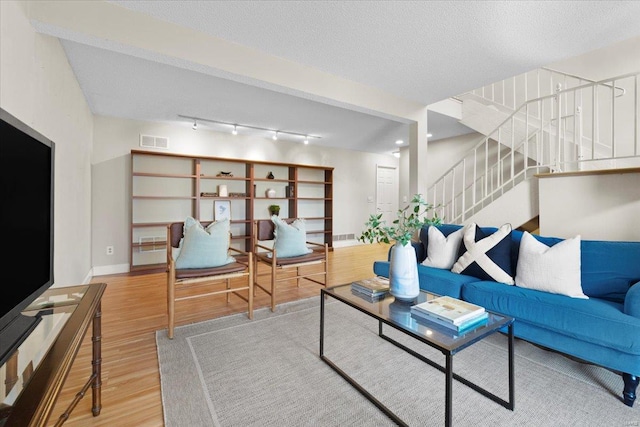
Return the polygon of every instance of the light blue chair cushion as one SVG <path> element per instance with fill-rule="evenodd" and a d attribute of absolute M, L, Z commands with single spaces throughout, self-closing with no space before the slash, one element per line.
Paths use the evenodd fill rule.
<path fill-rule="evenodd" d="M 184 232 L 184 236 L 180 244 L 180 249 L 175 261 L 175 265 L 176 269 L 184 269 L 207 268 L 217 267 L 235 262 L 235 258 L 229 255 L 230 235 L 230 223 L 228 219 L 211 223 L 210 225 L 205 228 L 196 220 L 190 217 L 185 221 Z"/>
<path fill-rule="evenodd" d="M 290 225 L 277 216 L 273 214 L 272 220 L 275 225 L 274 234 L 274 248 L 276 251 L 276 256 L 279 258 L 302 256 L 314 252 L 306 244 L 306 225 L 304 219 L 296 219 Z"/>

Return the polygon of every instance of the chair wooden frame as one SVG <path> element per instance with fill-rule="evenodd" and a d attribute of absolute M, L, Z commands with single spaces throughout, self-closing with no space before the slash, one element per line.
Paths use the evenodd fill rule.
<path fill-rule="evenodd" d="M 173 339 L 175 324 L 175 303 L 179 301 L 216 295 L 226 294 L 228 304 L 232 293 L 236 295 L 248 303 L 248 318 L 253 320 L 253 299 L 254 295 L 253 284 L 253 254 L 230 247 L 229 250 L 236 259 L 236 262 L 219 267 L 195 269 L 176 269 L 171 250 L 178 247 L 183 235 L 184 222 L 177 222 L 167 225 L 167 262 L 168 266 L 167 275 L 168 328 L 168 338 Z M 219 281 L 225 281 L 226 285 L 225 289 L 198 294 L 192 294 L 180 297 L 176 296 L 176 289 L 178 285 L 205 284 L 214 283 Z M 231 287 L 231 279 L 246 277 L 246 285 L 242 286 Z M 201 222 L 205 227 L 212 222 Z M 240 291 L 247 291 L 246 298 Z"/>
<path fill-rule="evenodd" d="M 286 281 L 296 279 L 298 288 L 304 279 L 326 287 L 328 278 L 328 245 L 309 241 L 305 242 L 313 252 L 309 254 L 296 257 L 278 257 L 275 248 L 265 245 L 264 241 L 274 241 L 275 224 L 270 220 L 254 220 L 253 225 L 253 246 L 254 266 L 253 270 L 254 278 L 253 283 L 254 295 L 258 288 L 270 295 L 270 305 L 271 311 L 275 311 L 276 303 L 276 282 Z M 322 270 L 318 272 L 304 272 L 302 269 L 313 265 L 322 265 Z M 279 277 L 278 272 L 294 268 L 295 268 L 295 276 L 287 275 Z M 268 287 L 259 283 L 257 278 L 263 276 L 270 276 Z M 259 273 L 259 266 L 261 262 L 269 267 L 268 273 Z M 286 223 L 291 223 L 295 219 L 287 219 Z M 324 276 L 318 280 L 316 276 Z"/>

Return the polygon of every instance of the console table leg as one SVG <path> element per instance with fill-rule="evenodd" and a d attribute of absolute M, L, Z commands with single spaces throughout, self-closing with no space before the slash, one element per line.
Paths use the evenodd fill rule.
<path fill-rule="evenodd" d="M 99 303 L 93 319 L 92 342 L 92 373 L 94 377 L 92 384 L 92 412 L 94 416 L 98 416 L 101 411 L 101 365 L 102 361 L 101 356 L 101 303 Z"/>
<path fill-rule="evenodd" d="M 636 391 L 638 386 L 640 382 L 640 378 L 638 376 L 629 374 L 624 372 L 622 375 L 624 383 L 623 400 L 626 406 L 632 407 L 636 398 Z"/>

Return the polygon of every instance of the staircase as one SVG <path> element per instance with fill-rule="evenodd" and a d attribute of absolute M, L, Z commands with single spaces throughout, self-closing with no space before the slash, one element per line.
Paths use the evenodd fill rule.
<path fill-rule="evenodd" d="M 532 179 L 535 174 L 632 167 L 640 165 L 638 72 L 624 75 L 596 82 L 548 69 L 541 69 L 475 90 L 456 97 L 463 102 L 461 123 L 484 135 L 464 157 L 438 179 L 427 191 L 426 199 L 437 207 L 439 215 L 451 223 L 479 222 L 493 211 L 502 213 L 507 222 L 534 230 L 538 227 L 532 220 L 538 216 L 537 195 L 537 187 Z"/>

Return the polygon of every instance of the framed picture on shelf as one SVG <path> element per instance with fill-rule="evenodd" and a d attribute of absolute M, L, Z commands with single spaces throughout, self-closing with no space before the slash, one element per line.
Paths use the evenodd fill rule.
<path fill-rule="evenodd" d="M 220 221 L 226 219 L 231 220 L 231 200 L 214 200 L 214 221 Z"/>

